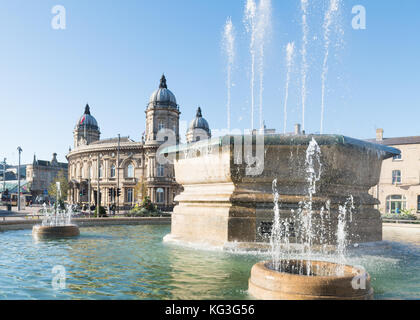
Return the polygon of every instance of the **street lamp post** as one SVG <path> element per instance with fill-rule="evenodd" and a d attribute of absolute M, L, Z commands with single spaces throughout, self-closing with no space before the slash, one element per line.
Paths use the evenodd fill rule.
<path fill-rule="evenodd" d="M 91 164 L 89 164 L 88 171 L 88 202 L 89 218 L 91 215 Z"/>
<path fill-rule="evenodd" d="M 118 215 L 119 213 L 119 201 L 118 190 L 120 186 L 119 183 L 119 177 L 120 159 L 120 143 L 121 137 L 120 139 L 120 134 L 118 134 L 118 140 L 117 157 L 117 187 L 116 191 L 117 209 Z"/>
<path fill-rule="evenodd" d="M 19 153 L 18 171 L 18 197 L 17 201 L 18 207 L 18 211 L 20 211 L 21 207 L 21 201 L 20 197 L 21 191 L 20 179 L 20 175 L 21 157 L 21 152 L 24 151 L 20 148 L 22 147 L 18 147 L 17 149 Z"/>
<path fill-rule="evenodd" d="M 100 200 L 100 165 L 100 157 L 101 157 L 100 153 L 98 153 L 97 164 L 97 217 L 100 217 L 100 209 L 101 205 Z"/>
<path fill-rule="evenodd" d="M 5 192 L 6 188 L 6 158 L 4 158 L 3 165 L 3 193 Z"/>

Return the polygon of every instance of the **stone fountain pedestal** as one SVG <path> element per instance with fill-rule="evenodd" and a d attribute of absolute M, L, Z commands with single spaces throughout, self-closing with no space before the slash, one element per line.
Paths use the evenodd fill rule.
<path fill-rule="evenodd" d="M 337 231 L 339 206 L 344 204 L 349 196 L 353 196 L 355 208 L 348 222 L 349 229 L 348 236 L 349 243 L 373 242 L 382 240 L 382 223 L 379 211 L 374 208 L 379 202 L 369 194 L 369 189 L 378 184 L 383 160 L 400 153 L 397 149 L 336 135 L 295 136 L 267 135 L 265 137 L 249 136 L 228 136 L 164 149 L 160 154 L 174 158 L 175 176 L 177 181 L 183 188 L 183 192 L 174 199 L 177 203 L 173 213 L 171 233 L 164 240 L 224 247 L 233 243 L 252 246 L 269 240 L 273 219 L 273 205 L 272 182 L 276 179 L 280 197 L 279 203 L 281 219 L 289 218 L 292 210 L 297 210 L 301 201 L 307 200 L 308 190 L 307 174 L 305 170 L 306 151 L 310 142 L 314 137 L 321 149 L 322 172 L 313 201 L 313 222 L 315 226 L 321 219 L 319 211 L 329 203 L 330 210 L 329 229 Z M 247 150 L 263 152 L 262 167 L 252 167 Z M 336 232 L 328 232 L 328 243 L 333 245 L 337 243 Z M 252 146 L 247 149 L 251 144 L 245 144 L 245 140 L 252 141 Z M 289 240 L 294 241 L 293 229 Z"/>
<path fill-rule="evenodd" d="M 76 237 L 80 235 L 80 232 L 78 226 L 74 225 L 58 226 L 48 226 L 36 225 L 35 227 L 34 225 L 32 232 L 33 236 L 39 239 L 46 238 L 50 238 L 71 237 Z"/>

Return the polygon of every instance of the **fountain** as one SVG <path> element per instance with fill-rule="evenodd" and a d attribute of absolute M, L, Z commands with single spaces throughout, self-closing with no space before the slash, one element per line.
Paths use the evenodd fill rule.
<path fill-rule="evenodd" d="M 249 293 L 256 298 L 267 300 L 369 300 L 373 299 L 373 290 L 370 284 L 370 277 L 364 270 L 349 266 L 344 266 L 343 274 L 339 275 L 336 274 L 337 264 L 321 261 L 309 261 L 289 260 L 283 262 L 287 264 L 288 268 L 281 272 L 275 270 L 270 262 L 262 262 L 255 265 L 251 271 L 251 277 L 249 283 Z M 307 276 L 305 268 L 309 262 L 314 269 Z M 363 280 L 364 286 L 355 286 L 356 280 Z M 297 271 L 304 269 L 305 274 L 301 274 Z"/>
<path fill-rule="evenodd" d="M 277 189 L 277 180 L 273 181 L 274 204 L 274 223 L 272 228 L 271 243 L 272 260 L 256 264 L 252 269 L 249 284 L 249 293 L 255 297 L 261 299 L 314 300 L 368 300 L 373 299 L 373 290 L 370 285 L 370 277 L 364 270 L 346 265 L 346 250 L 348 243 L 348 224 L 353 222 L 354 199 L 351 194 L 343 205 L 339 205 L 336 231 L 331 226 L 331 213 L 330 202 L 325 203 L 329 214 L 325 215 L 325 209 L 321 208 L 319 213 L 320 217 L 316 224 L 314 219 L 313 200 L 317 190 L 317 184 L 322 175 L 321 148 L 313 137 L 306 151 L 306 159 L 305 163 L 308 185 L 307 198 L 300 203 L 298 213 L 290 220 L 280 221 L 279 208 L 279 195 Z M 332 256 L 333 251 L 327 252 L 325 248 L 325 237 L 333 232 L 336 236 L 335 253 L 339 263 L 312 260 L 313 256 L 315 235 L 319 234 L 319 241 L 323 255 Z M 292 259 L 290 254 L 292 250 L 290 243 L 290 222 L 293 221 L 296 232 L 296 241 L 300 246 L 300 259 Z M 359 285 L 358 281 L 363 281 L 363 285 Z"/>
<path fill-rule="evenodd" d="M 64 210 L 59 208 L 59 204 L 57 203 L 55 204 L 55 208 L 47 208 L 46 204 L 44 203 L 42 211 L 44 213 L 44 217 L 41 225 L 35 225 L 33 228 L 32 233 L 35 238 L 46 238 L 69 237 L 75 237 L 80 235 L 80 232 L 78 226 L 74 224 L 72 224 L 71 220 L 73 213 L 71 206 L 67 206 Z M 59 182 L 57 182 L 57 199 L 60 199 L 61 190 Z"/>
<path fill-rule="evenodd" d="M 257 264 L 252 270 L 248 291 L 255 297 L 263 299 L 370 299 L 373 295 L 369 276 L 363 270 L 346 265 L 345 253 L 347 245 L 368 242 L 382 241 L 382 223 L 380 213 L 374 206 L 379 202 L 369 194 L 369 190 L 378 183 L 383 160 L 399 154 L 400 150 L 339 135 L 246 135 L 219 137 L 186 145 L 172 146 L 160 152 L 174 160 L 176 181 L 183 186 L 183 192 L 175 198 L 178 203 L 173 212 L 171 234 L 165 237 L 165 241 L 225 248 L 256 249 L 267 248 L 271 242 L 272 260 Z M 315 261 L 315 251 L 325 253 L 332 252 L 338 259 L 338 263 Z M 354 289 L 353 279 L 364 279 L 363 289 Z M 292 253 L 298 253 L 299 259 L 292 259 Z"/>

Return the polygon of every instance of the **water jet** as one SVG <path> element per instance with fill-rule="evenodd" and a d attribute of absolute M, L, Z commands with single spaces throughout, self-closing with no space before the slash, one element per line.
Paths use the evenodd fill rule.
<path fill-rule="evenodd" d="M 42 211 L 45 215 L 41 225 L 35 225 L 32 230 L 32 234 L 35 239 L 57 238 L 78 237 L 80 234 L 79 227 L 71 222 L 71 218 L 73 213 L 71 207 L 67 207 L 67 209 L 63 210 L 59 209 L 57 204 L 55 209 L 53 208 L 48 209 L 44 203 Z"/>

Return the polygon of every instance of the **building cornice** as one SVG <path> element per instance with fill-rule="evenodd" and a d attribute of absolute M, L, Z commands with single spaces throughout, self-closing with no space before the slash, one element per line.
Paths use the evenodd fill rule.
<path fill-rule="evenodd" d="M 80 146 L 72 151 L 66 155 L 66 158 L 69 159 L 76 156 L 80 156 L 88 154 L 96 153 L 101 152 L 117 152 L 118 148 L 118 143 L 106 143 L 102 144 L 93 144 L 82 146 Z M 135 150 L 142 152 L 145 146 L 142 142 L 130 142 L 128 143 L 121 143 L 119 147 L 120 151 Z"/>

